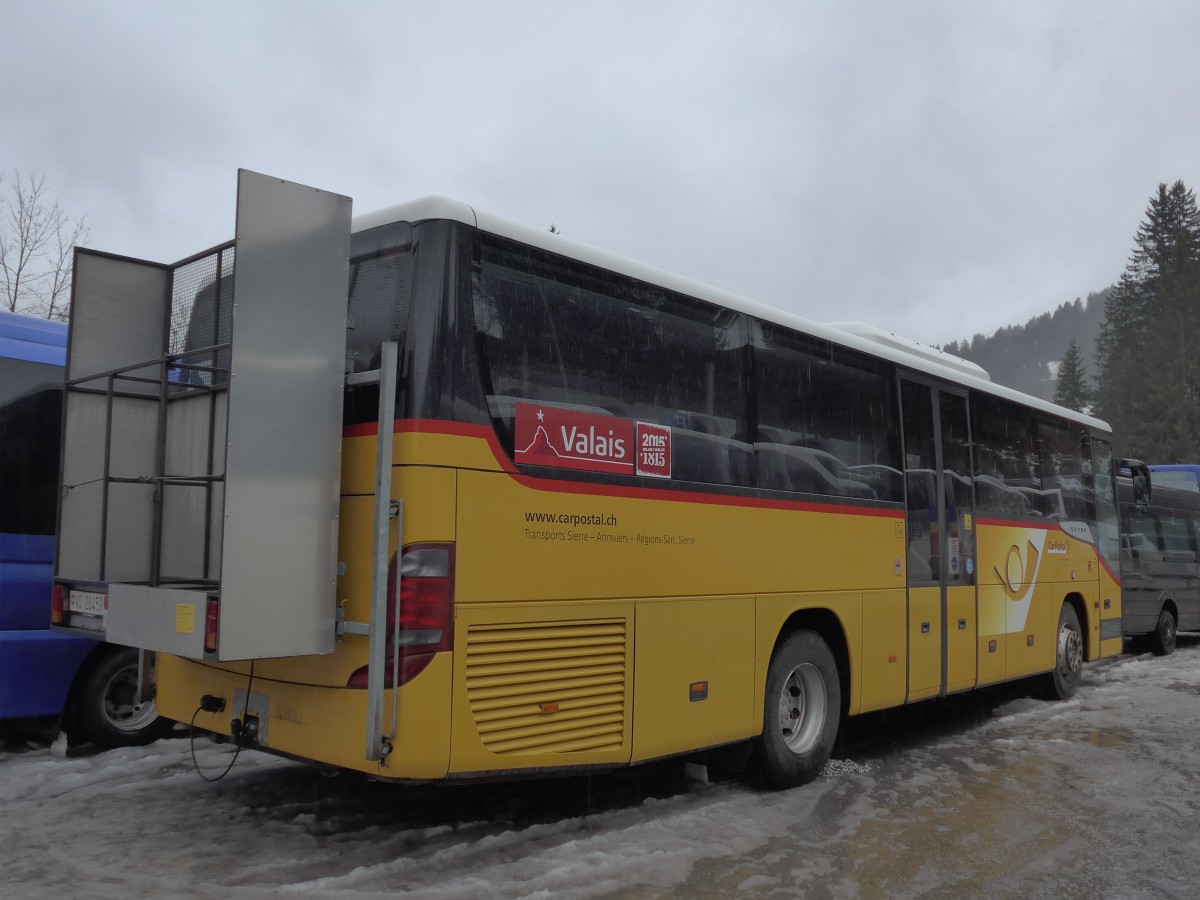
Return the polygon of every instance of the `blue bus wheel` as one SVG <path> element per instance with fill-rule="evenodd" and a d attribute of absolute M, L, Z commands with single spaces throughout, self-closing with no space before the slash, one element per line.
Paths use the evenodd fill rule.
<path fill-rule="evenodd" d="M 129 648 L 119 648 L 114 650 L 104 650 L 86 667 L 77 684 L 74 717 L 81 738 L 103 748 L 144 745 L 168 734 L 174 723 L 157 715 L 153 698 L 153 666 L 147 666 L 147 676 L 150 680 L 148 699 L 138 699 L 138 650 Z"/>

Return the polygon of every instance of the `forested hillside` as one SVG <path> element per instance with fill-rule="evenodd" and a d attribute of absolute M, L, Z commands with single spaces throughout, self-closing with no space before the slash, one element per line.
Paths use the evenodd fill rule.
<path fill-rule="evenodd" d="M 1097 377 L 1095 346 L 1103 319 L 1105 302 L 1114 288 L 1108 288 L 1088 295 L 1086 302 L 1078 298 L 1021 324 L 1004 327 L 989 336 L 977 334 L 969 340 L 951 342 L 941 349 L 979 364 L 990 373 L 993 381 L 1048 400 L 1052 400 L 1055 392 L 1055 371 L 1066 353 L 1070 339 L 1075 338 L 1090 381 Z"/>
<path fill-rule="evenodd" d="M 1200 462 L 1200 213 L 1194 193 L 1180 180 L 1171 185 L 1159 184 L 1134 235 L 1134 246 L 1118 284 L 1019 325 L 1002 328 L 993 335 L 949 344 L 944 349 L 987 368 L 994 381 L 1078 409 L 1087 409 L 1112 424 L 1116 451 L 1154 463 Z"/>

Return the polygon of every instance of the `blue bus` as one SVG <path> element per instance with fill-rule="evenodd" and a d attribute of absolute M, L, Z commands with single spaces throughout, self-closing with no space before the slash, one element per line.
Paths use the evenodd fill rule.
<path fill-rule="evenodd" d="M 139 651 L 77 636 L 51 632 L 50 627 L 64 371 L 67 340 L 67 325 L 0 310 L 0 727 L 6 732 L 48 732 L 66 729 L 71 742 L 111 747 L 146 743 L 168 733 L 173 723 L 157 716 L 152 699 L 139 703 L 138 696 L 152 697 L 153 664 L 139 665 Z"/>
<path fill-rule="evenodd" d="M 1152 465 L 1153 492 L 1136 498 L 1131 479 L 1122 476 L 1118 481 L 1118 499 L 1120 516 L 1123 632 L 1135 648 L 1145 646 L 1157 655 L 1167 655 L 1175 649 L 1177 632 L 1200 630 L 1200 492 L 1169 481 L 1162 483 Z"/>
<path fill-rule="evenodd" d="M 1154 485 L 1165 485 L 1200 494 L 1200 465 L 1194 464 L 1157 464 L 1148 466 L 1153 475 Z"/>

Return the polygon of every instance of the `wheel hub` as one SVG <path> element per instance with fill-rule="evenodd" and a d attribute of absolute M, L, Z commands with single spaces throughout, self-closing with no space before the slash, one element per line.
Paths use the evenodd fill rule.
<path fill-rule="evenodd" d="M 103 699 L 105 716 L 113 726 L 123 731 L 137 731 L 156 718 L 156 707 L 153 699 L 138 700 L 137 692 L 137 668 L 125 669 L 117 673 L 108 684 Z M 152 685 L 145 685 L 147 694 L 152 693 Z"/>
<path fill-rule="evenodd" d="M 822 731 L 827 713 L 825 684 L 822 676 L 814 665 L 804 664 L 792 670 L 784 681 L 779 698 L 779 725 L 783 739 L 789 750 L 798 754 L 806 752 L 816 744 Z"/>
<path fill-rule="evenodd" d="M 1058 652 L 1061 666 L 1064 672 L 1072 673 L 1079 672 L 1082 668 L 1083 654 L 1082 641 L 1080 633 L 1065 623 L 1059 633 L 1059 645 Z"/>

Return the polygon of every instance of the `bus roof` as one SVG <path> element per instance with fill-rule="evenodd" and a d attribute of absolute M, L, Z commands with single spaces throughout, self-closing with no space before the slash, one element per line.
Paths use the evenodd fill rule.
<path fill-rule="evenodd" d="M 1027 405 L 1035 409 L 1069 419 L 1090 428 L 1109 433 L 1111 428 L 1104 421 L 991 382 L 987 372 L 977 365 L 940 350 L 876 328 L 855 323 L 823 324 L 692 280 L 603 251 L 550 232 L 506 220 L 477 209 L 465 203 L 440 196 L 429 196 L 355 217 L 352 229 L 356 232 L 396 222 L 417 222 L 436 219 L 457 221 L 480 230 L 622 274 L 849 347 L 935 377 Z"/>
<path fill-rule="evenodd" d="M 67 334 L 67 327 L 65 323 L 18 314 L 0 309 L 0 358 L 6 358 L 61 366 L 65 365 Z"/>

